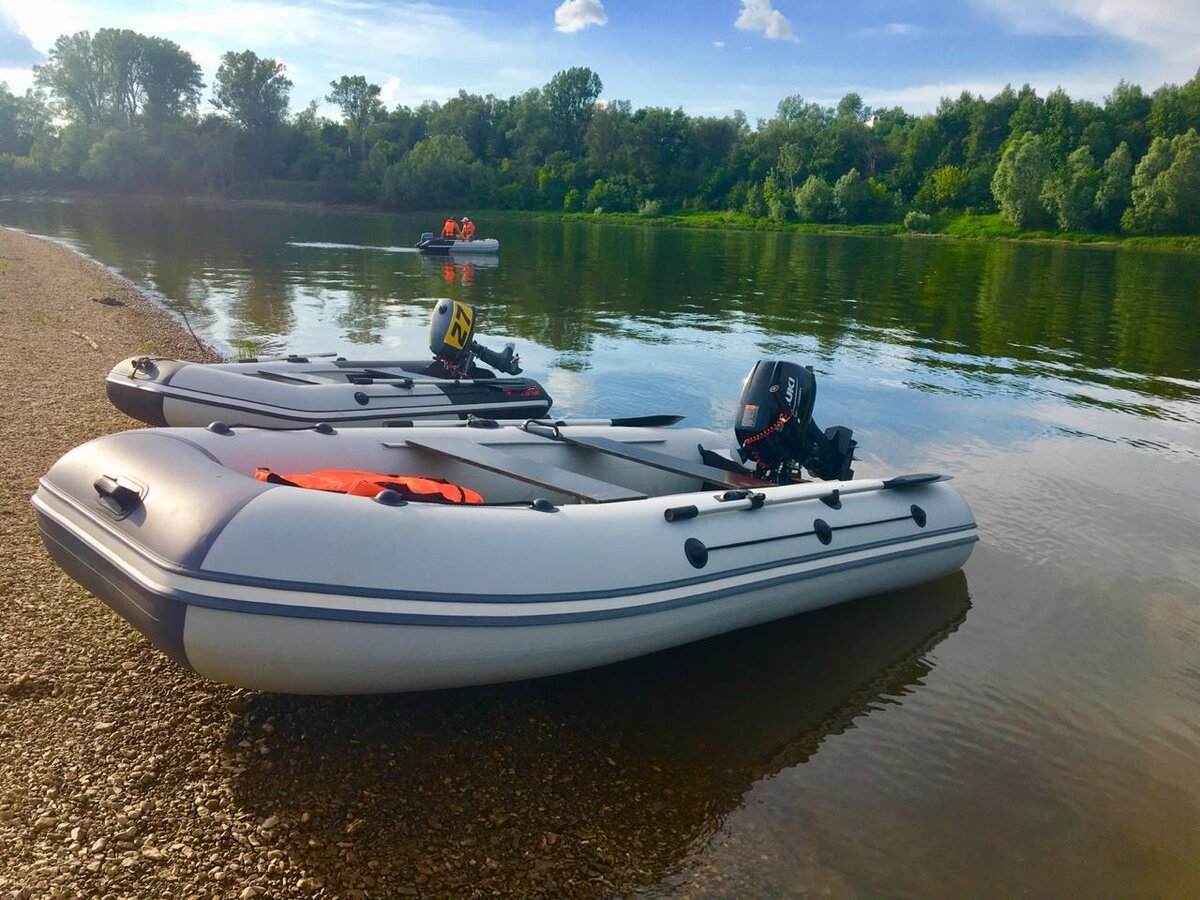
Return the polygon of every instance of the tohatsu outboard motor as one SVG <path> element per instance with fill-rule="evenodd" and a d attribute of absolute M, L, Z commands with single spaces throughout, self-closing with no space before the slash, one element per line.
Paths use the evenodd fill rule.
<path fill-rule="evenodd" d="M 452 300 L 438 300 L 435 305 L 431 318 L 429 332 L 429 345 L 438 363 L 451 377 L 462 378 L 481 377 L 473 364 L 476 357 L 485 364 L 511 375 L 520 375 L 519 354 L 515 354 L 515 344 L 507 343 L 503 351 L 497 352 L 485 347 L 474 340 L 475 308 L 469 304 Z"/>
<path fill-rule="evenodd" d="M 759 361 L 749 375 L 740 398 L 735 430 L 743 459 L 756 462 L 756 476 L 781 484 L 800 480 L 802 467 L 818 478 L 828 480 L 847 480 L 853 477 L 851 466 L 856 445 L 850 428 L 834 426 L 822 432 L 812 419 L 816 390 L 815 376 L 811 368 L 780 361 Z"/>

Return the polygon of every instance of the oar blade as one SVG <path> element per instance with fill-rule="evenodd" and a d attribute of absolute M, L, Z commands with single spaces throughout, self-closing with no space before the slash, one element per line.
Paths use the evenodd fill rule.
<path fill-rule="evenodd" d="M 916 473 L 897 476 L 884 480 L 882 484 L 883 489 L 902 489 L 923 486 L 939 482 L 951 480 L 952 476 L 933 473 Z"/>
<path fill-rule="evenodd" d="M 611 419 L 612 426 L 637 427 L 663 427 L 672 425 L 682 421 L 685 417 L 681 415 L 661 414 L 616 418 Z"/>

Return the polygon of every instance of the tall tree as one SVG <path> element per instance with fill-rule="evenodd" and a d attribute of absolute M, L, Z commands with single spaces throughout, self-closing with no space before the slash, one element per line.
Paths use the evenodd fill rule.
<path fill-rule="evenodd" d="M 144 113 L 152 120 L 176 119 L 185 115 L 195 115 L 203 88 L 202 71 L 191 55 L 174 42 L 161 37 L 152 36 L 143 38 L 141 50 L 140 69 L 144 94 Z"/>
<path fill-rule="evenodd" d="M 1132 183 L 1132 206 L 1123 214 L 1122 225 L 1128 231 L 1156 233 L 1195 233 L 1200 231 L 1200 136 L 1194 128 L 1170 140 L 1157 136 L 1135 170 Z"/>
<path fill-rule="evenodd" d="M 593 70 L 583 67 L 573 67 L 557 73 L 545 86 L 542 94 L 557 136 L 557 149 L 563 149 L 577 156 L 582 154 L 585 134 L 592 115 L 594 105 L 603 89 L 602 80 Z"/>
<path fill-rule="evenodd" d="M 632 118 L 632 172 L 644 187 L 646 194 L 657 197 L 668 196 L 673 192 L 674 180 L 680 175 L 676 163 L 685 149 L 689 130 L 688 118 L 682 109 L 670 110 L 663 108 L 646 108 L 637 111 Z"/>
<path fill-rule="evenodd" d="M 624 100 L 601 104 L 595 109 L 586 134 L 586 157 L 589 165 L 596 174 L 606 175 L 619 169 L 628 170 L 633 129 L 631 102 Z"/>
<path fill-rule="evenodd" d="M 1126 143 L 1133 158 L 1138 160 L 1146 152 L 1150 139 L 1147 119 L 1151 111 L 1152 101 L 1144 92 L 1140 86 L 1122 80 L 1114 88 L 1112 94 L 1105 98 L 1104 113 L 1113 128 L 1115 141 Z"/>
<path fill-rule="evenodd" d="M 287 113 L 292 81 L 286 77 L 284 64 L 278 60 L 261 58 L 251 50 L 226 52 L 216 74 L 215 91 L 211 102 L 216 108 L 225 112 L 247 129 L 265 131 L 277 127 L 283 120 Z"/>
<path fill-rule="evenodd" d="M 44 94 L 31 88 L 27 90 L 23 97 L 12 94 L 6 82 L 0 82 L 0 155 L 28 156 L 35 142 L 51 134 L 51 116 L 46 104 Z"/>
<path fill-rule="evenodd" d="M 1002 214 L 1006 220 L 1020 228 L 1031 228 L 1041 224 L 1044 218 L 1044 208 L 1041 198 L 1044 181 L 1051 169 L 1051 161 L 1049 152 L 1038 136 L 1027 131 L 1010 144 L 1004 152 L 992 180 L 993 194 Z"/>
<path fill-rule="evenodd" d="M 92 39 L 94 58 L 107 95 L 109 118 L 114 124 L 131 125 L 135 120 L 142 107 L 144 92 L 140 69 L 142 36 L 129 29 L 101 28 Z"/>
<path fill-rule="evenodd" d="M 1074 103 L 1064 90 L 1057 88 L 1048 95 L 1044 101 L 1045 129 L 1041 132 L 1042 140 L 1056 162 L 1062 162 L 1078 142 L 1077 116 Z"/>
<path fill-rule="evenodd" d="M 368 83 L 364 76 L 355 76 L 343 76 L 339 79 L 330 83 L 331 91 L 324 99 L 340 108 L 350 129 L 352 138 L 356 139 L 359 149 L 359 159 L 366 158 L 366 129 L 384 109 L 380 100 L 381 87 L 377 85 Z"/>
<path fill-rule="evenodd" d="M 35 67 L 35 82 L 51 91 L 61 116 L 85 126 L 100 125 L 131 126 L 143 115 L 160 120 L 194 112 L 202 86 L 201 71 L 190 55 L 173 42 L 162 38 L 145 36 L 127 29 L 100 29 L 93 38 L 87 31 L 59 37 L 45 64 Z"/>
<path fill-rule="evenodd" d="M 47 89 L 55 99 L 56 110 L 67 119 L 88 126 L 101 123 L 109 103 L 110 94 L 108 83 L 94 49 L 90 31 L 81 31 L 71 35 L 60 35 L 50 50 L 45 63 L 34 67 L 35 84 Z"/>
<path fill-rule="evenodd" d="M 1128 145 L 1122 141 L 1102 165 L 1100 180 L 1095 199 L 1095 220 L 1098 228 L 1113 231 L 1119 229 L 1123 212 L 1129 205 L 1131 198 L 1133 165 Z"/>
<path fill-rule="evenodd" d="M 794 202 L 797 215 L 802 222 L 824 223 L 832 221 L 838 212 L 832 187 L 823 179 L 815 175 L 811 175 L 795 193 Z"/>
<path fill-rule="evenodd" d="M 464 140 L 460 136 L 436 135 L 417 143 L 403 159 L 389 168 L 384 181 L 384 200 L 387 205 L 402 208 L 431 208 L 464 202 L 469 195 L 473 180 L 482 176 L 481 168 Z"/>
<path fill-rule="evenodd" d="M 463 138 L 477 158 L 488 161 L 503 158 L 505 143 L 497 125 L 499 116 L 498 101 L 493 95 L 483 97 L 460 90 L 457 96 L 449 99 L 432 113 L 429 122 L 429 130 L 431 134 L 457 135 Z"/>
<path fill-rule="evenodd" d="M 1093 220 L 1096 197 L 1101 178 L 1089 149 L 1083 145 L 1069 154 L 1062 169 L 1047 180 L 1043 194 L 1043 199 L 1048 210 L 1055 215 L 1060 228 L 1066 231 L 1081 231 L 1090 228 Z"/>

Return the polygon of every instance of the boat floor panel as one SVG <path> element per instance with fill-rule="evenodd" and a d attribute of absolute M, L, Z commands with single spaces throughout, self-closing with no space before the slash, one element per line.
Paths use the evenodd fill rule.
<path fill-rule="evenodd" d="M 461 441 L 440 441 L 435 437 L 422 437 L 418 439 L 408 439 L 403 443 L 413 448 L 447 457 L 587 502 L 599 503 L 640 499 L 647 499 L 645 493 L 547 464 L 532 461 L 485 446 Z M 384 444 L 391 447 L 404 446 L 399 444 Z"/>
<path fill-rule="evenodd" d="M 569 444 L 586 448 L 676 474 L 694 478 L 710 484 L 733 489 L 740 489 L 770 486 L 770 483 L 747 474 L 743 475 L 697 462 L 693 463 L 685 459 L 651 450 L 647 448 L 599 436 L 589 437 L 576 437 L 563 435 L 560 439 Z"/>

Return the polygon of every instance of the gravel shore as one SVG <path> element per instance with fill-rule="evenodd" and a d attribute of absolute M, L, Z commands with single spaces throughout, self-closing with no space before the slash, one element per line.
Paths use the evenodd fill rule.
<path fill-rule="evenodd" d="M 102 379 L 116 360 L 140 352 L 200 360 L 206 353 L 188 333 L 129 284 L 59 245 L 0 228 L 0 347 L 9 377 L 3 383 L 3 594 L 0 615 L 0 897 L 586 897 L 625 895 L 656 884 L 679 868 L 692 845 L 713 831 L 748 781 L 714 765 L 697 766 L 691 751 L 697 736 L 656 733 L 649 721 L 631 724 L 621 703 L 597 708 L 621 691 L 608 684 L 598 695 L 591 677 L 422 695 L 354 698 L 304 698 L 257 694 L 214 685 L 182 670 L 58 569 L 42 548 L 29 500 L 38 478 L 62 452 L 95 436 L 138 425 L 108 405 Z"/>

